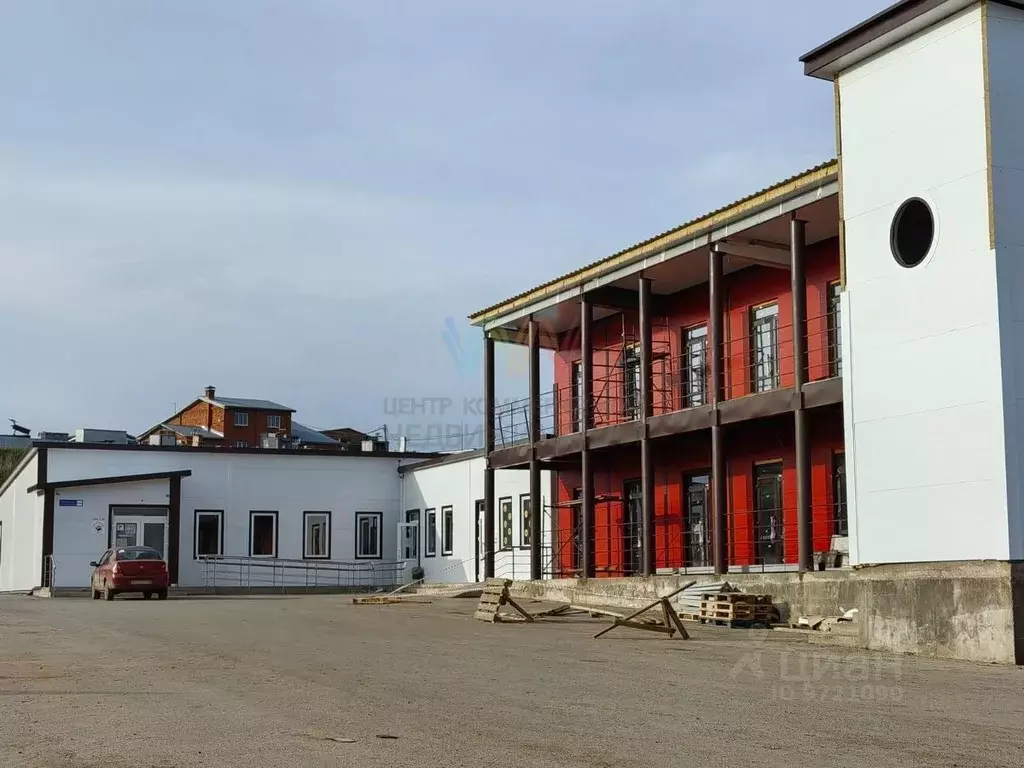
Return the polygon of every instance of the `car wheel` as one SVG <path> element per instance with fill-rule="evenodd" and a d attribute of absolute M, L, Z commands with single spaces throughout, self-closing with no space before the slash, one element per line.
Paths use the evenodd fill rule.
<path fill-rule="evenodd" d="M 91 587 L 92 599 L 97 601 L 100 597 L 100 592 L 93 587 L 92 589 Z"/>
<path fill-rule="evenodd" d="M 115 593 L 110 586 L 109 583 L 105 582 L 103 588 L 103 599 L 106 601 L 113 601 Z"/>
<path fill-rule="evenodd" d="M 165 588 L 165 590 L 160 590 L 157 594 L 159 600 L 166 600 L 168 596 L 168 592 Z"/>

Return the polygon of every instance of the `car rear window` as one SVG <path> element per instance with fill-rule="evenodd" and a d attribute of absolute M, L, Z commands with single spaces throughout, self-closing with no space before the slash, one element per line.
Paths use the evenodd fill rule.
<path fill-rule="evenodd" d="M 163 560 L 162 556 L 157 550 L 145 548 L 143 549 L 127 549 L 118 551 L 117 558 L 120 561 L 149 560 Z"/>

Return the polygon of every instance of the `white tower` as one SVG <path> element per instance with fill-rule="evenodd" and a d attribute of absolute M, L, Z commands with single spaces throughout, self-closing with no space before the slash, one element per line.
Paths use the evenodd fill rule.
<path fill-rule="evenodd" d="M 855 564 L 1024 559 L 1022 500 L 1024 433 L 1024 261 L 1024 2 L 997 0 L 904 0 L 804 57 L 807 74 L 835 81 L 844 240 L 843 344 L 845 421 L 852 560 Z"/>

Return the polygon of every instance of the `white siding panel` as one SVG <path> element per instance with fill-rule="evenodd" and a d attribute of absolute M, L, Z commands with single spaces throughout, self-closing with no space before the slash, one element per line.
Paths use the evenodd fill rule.
<path fill-rule="evenodd" d="M 2 529 L 2 539 L 0 553 L 0 592 L 14 591 L 25 592 L 41 585 L 42 563 L 42 535 L 43 495 L 29 494 L 26 489 L 36 483 L 39 457 L 35 456 L 28 462 L 0 497 L 0 525 Z"/>
<path fill-rule="evenodd" d="M 895 204 L 908 197 L 987 168 L 986 146 L 983 140 L 985 127 L 983 62 L 980 8 L 974 8 L 958 15 L 895 48 L 841 74 L 842 140 L 844 168 L 843 199 L 845 215 L 848 219 L 884 205 Z"/>
<path fill-rule="evenodd" d="M 331 511 L 331 560 L 355 563 L 355 517 L 357 512 L 382 512 L 382 562 L 396 560 L 400 496 L 399 460 L 393 457 L 250 454 L 147 450 L 50 449 L 49 480 L 56 481 L 190 469 L 193 474 L 181 481 L 179 585 L 204 586 L 206 579 L 205 565 L 193 558 L 194 515 L 196 509 L 224 510 L 224 555 L 245 557 L 249 552 L 249 517 L 251 511 L 278 511 L 278 558 L 300 560 L 303 556 L 303 511 Z M 76 524 L 65 530 L 61 526 L 73 518 L 55 518 L 55 552 L 79 553 L 64 563 L 58 586 L 87 586 L 89 560 L 96 558 L 91 538 L 79 541 L 83 529 Z M 82 518 L 92 522 L 92 508 L 106 516 L 107 507 L 143 491 L 161 499 L 151 503 L 166 503 L 167 481 L 160 481 L 155 485 L 134 483 L 77 489 L 65 489 L 62 494 L 89 499 L 90 513 Z M 300 572 L 290 572 L 289 582 L 305 578 Z M 67 507 L 71 514 L 78 508 Z"/>
<path fill-rule="evenodd" d="M 1008 557 L 1004 410 L 996 265 L 989 241 L 988 185 L 981 10 L 976 5 L 840 75 L 844 215 L 846 228 L 846 309 L 844 328 L 849 337 L 844 364 L 844 406 L 851 502 L 851 559 L 855 564 Z M 936 216 L 936 235 L 931 253 L 921 265 L 907 270 L 895 261 L 889 243 L 891 222 L 899 204 L 911 197 L 923 197 Z"/>
<path fill-rule="evenodd" d="M 169 505 L 168 480 L 158 480 L 107 486 L 91 486 L 55 490 L 54 506 L 53 584 L 57 587 L 78 587 L 88 585 L 91 572 L 90 561 L 97 560 L 109 546 L 108 539 L 109 529 L 107 524 L 111 505 Z M 93 530 L 93 520 L 103 520 L 104 530 L 98 533 Z M 60 506 L 60 500 L 82 502 L 82 506 Z"/>
<path fill-rule="evenodd" d="M 485 460 L 479 456 L 462 461 L 451 462 L 406 473 L 403 479 L 403 509 L 420 509 L 422 521 L 423 510 L 434 507 L 438 513 L 437 554 L 434 558 L 420 557 L 427 582 L 469 582 L 476 578 L 476 501 L 483 499 Z M 520 496 L 529 493 L 529 473 L 522 470 L 498 470 L 495 474 L 495 539 L 492 545 L 495 551 L 495 575 L 501 578 L 530 579 L 531 563 L 530 549 L 521 547 L 522 523 L 520 512 Z M 551 555 L 551 512 L 547 507 L 550 503 L 551 474 L 546 471 L 541 474 L 542 510 L 542 556 L 546 567 Z M 498 499 L 511 496 L 513 503 L 513 548 L 500 550 L 500 529 Z M 441 508 L 450 504 L 454 507 L 455 531 L 453 554 L 443 557 L 441 546 Z M 421 529 L 421 556 L 424 552 L 425 520 Z M 483 579 L 483 552 L 478 573 Z"/>

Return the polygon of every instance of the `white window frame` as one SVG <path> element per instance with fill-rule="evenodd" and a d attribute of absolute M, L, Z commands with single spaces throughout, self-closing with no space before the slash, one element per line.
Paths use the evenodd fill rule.
<path fill-rule="evenodd" d="M 281 429 L 281 416 L 278 414 L 268 414 L 267 417 L 267 429 Z"/>
<path fill-rule="evenodd" d="M 330 559 L 331 553 L 331 511 L 303 511 L 303 559 Z M 321 554 L 311 553 L 310 548 L 311 548 L 310 525 L 311 518 L 320 518 L 324 526 L 323 542 L 325 547 L 325 552 Z"/>
<path fill-rule="evenodd" d="M 279 541 L 279 523 L 277 511 L 261 510 L 250 510 L 249 527 L 249 533 L 248 556 L 256 558 L 265 558 L 269 559 L 278 557 Z M 273 520 L 273 554 L 254 554 L 253 550 L 255 521 L 257 517 L 271 517 Z"/>
<path fill-rule="evenodd" d="M 383 544 L 382 540 L 383 530 L 383 512 L 357 512 L 355 516 L 355 534 L 354 538 L 355 552 L 355 558 L 359 560 L 374 559 L 380 560 L 383 556 Z M 376 554 L 365 554 L 366 550 L 362 547 L 364 543 L 362 534 L 364 521 L 370 519 L 376 520 L 376 541 L 374 542 L 376 549 Z"/>
<path fill-rule="evenodd" d="M 437 554 L 437 513 L 436 508 L 429 508 L 424 510 L 424 516 L 423 520 L 424 530 L 424 557 L 429 558 L 434 558 Z"/>
<path fill-rule="evenodd" d="M 218 557 L 224 555 L 223 547 L 224 537 L 224 510 L 202 509 L 195 509 L 194 514 L 193 558 L 198 560 L 201 557 Z M 199 534 L 199 525 L 201 517 L 215 517 L 217 520 L 217 551 L 214 553 L 198 553 Z"/>
<path fill-rule="evenodd" d="M 249 414 L 245 411 L 234 411 L 233 421 L 234 427 L 249 427 Z"/>
<path fill-rule="evenodd" d="M 441 534 L 441 556 L 450 556 L 453 554 L 454 538 L 454 512 L 452 504 L 441 507 L 441 517 L 442 521 Z"/>

